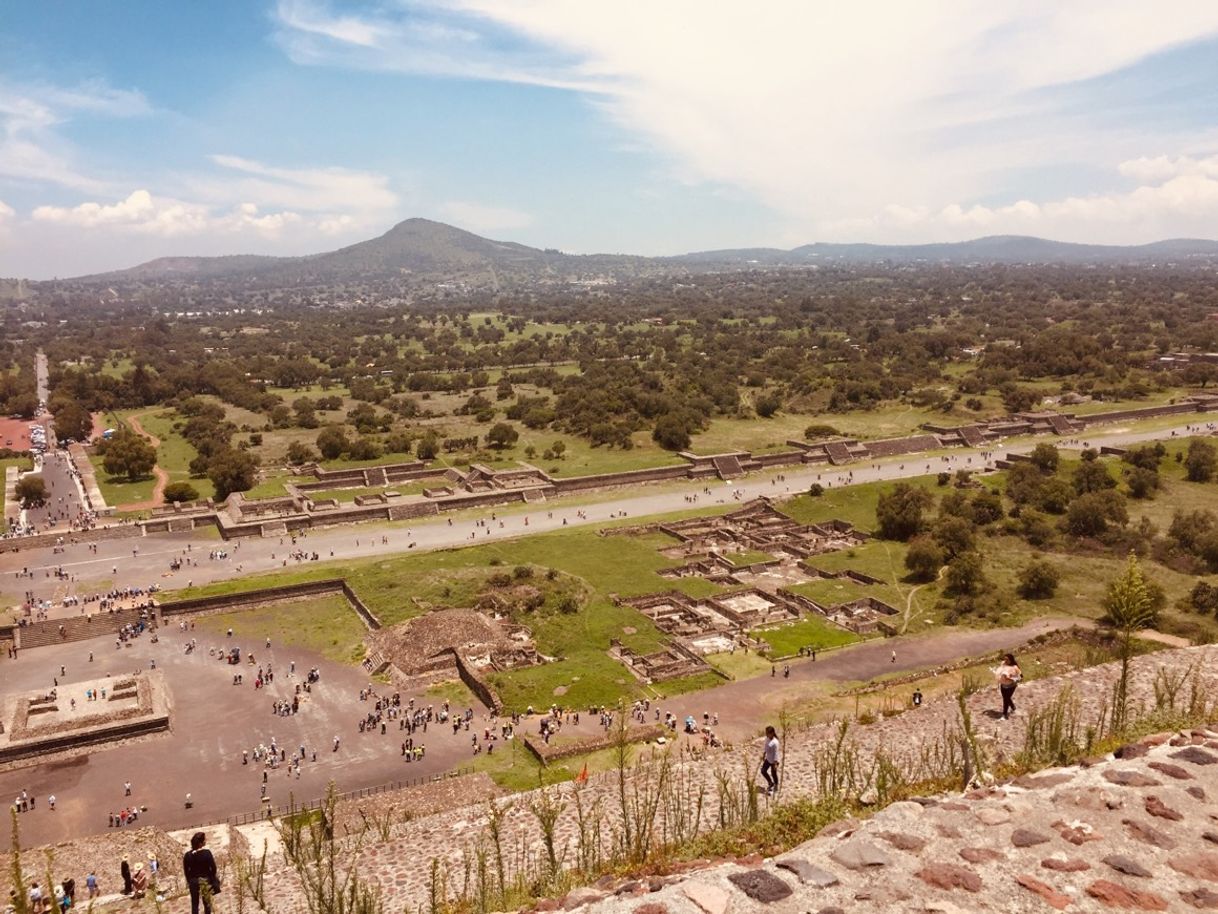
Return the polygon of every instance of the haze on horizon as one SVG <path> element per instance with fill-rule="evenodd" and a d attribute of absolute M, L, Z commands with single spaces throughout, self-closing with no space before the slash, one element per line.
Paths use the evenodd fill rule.
<path fill-rule="evenodd" d="M 193 5 L 136 2 L 106 6 L 70 0 L 57 4 L 14 4 L 0 21 L 0 276 L 51 277 L 118 269 L 164 255 L 314 253 L 371 237 L 412 215 L 442 220 L 484 235 L 577 253 L 675 254 L 704 249 L 833 241 L 916 243 L 1019 233 L 1076 242 L 1125 243 L 1218 235 L 1218 4 L 1203 2 L 944 2 L 921 4 L 799 2 L 641 5 L 487 0 L 264 0 Z"/>

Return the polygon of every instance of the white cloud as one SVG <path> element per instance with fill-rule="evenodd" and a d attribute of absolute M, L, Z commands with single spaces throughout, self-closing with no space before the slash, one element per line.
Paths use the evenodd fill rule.
<path fill-rule="evenodd" d="M 933 238 L 966 238 L 989 234 L 1029 234 L 1102 243 L 1122 243 L 1176 237 L 1212 237 L 1218 224 L 1218 169 L 1209 175 L 1185 166 L 1172 168 L 1171 173 L 1158 165 L 1130 162 L 1122 164 L 1121 173 L 1159 176 L 1164 178 L 1121 192 L 1062 197 L 1038 203 L 1026 200 L 998 207 L 952 204 L 937 209 L 888 206 L 869 217 L 844 219 L 827 226 L 835 237 L 882 237 L 898 241 L 915 242 Z"/>
<path fill-rule="evenodd" d="M 15 211 L 2 200 L 0 200 L 0 222 L 1 222 L 15 215 Z"/>
<path fill-rule="evenodd" d="M 137 117 L 150 113 L 151 109 L 143 94 L 134 90 L 115 89 L 99 81 L 91 81 L 72 87 L 60 87 L 41 83 L 20 85 L 0 79 L 0 176 L 31 183 L 52 184 L 79 190 L 98 192 L 106 188 L 106 182 L 83 171 L 76 161 L 76 153 L 60 134 L 59 128 L 75 118 L 91 116 L 113 118 Z"/>
<path fill-rule="evenodd" d="M 439 210 L 443 217 L 462 228 L 479 233 L 523 228 L 533 224 L 533 217 L 529 214 L 515 209 L 492 206 L 466 201 L 448 201 L 440 205 Z"/>
<path fill-rule="evenodd" d="M 1120 163 L 1119 170 L 1122 175 L 1144 182 L 1162 181 L 1174 177 L 1186 175 L 1196 175 L 1218 177 L 1218 155 L 1198 159 L 1185 155 L 1173 157 L 1161 155 L 1154 157 L 1141 157 Z"/>
<path fill-rule="evenodd" d="M 32 211 L 32 218 L 37 222 L 87 229 L 110 228 L 141 234 L 169 237 L 217 232 L 221 233 L 250 232 L 266 237 L 276 238 L 285 228 L 304 222 L 299 214 L 289 211 L 262 213 L 254 203 L 242 203 L 227 211 L 218 212 L 205 205 L 155 196 L 141 188 L 124 199 L 113 203 L 85 202 L 73 207 L 39 206 Z"/>
<path fill-rule="evenodd" d="M 504 47 L 484 35 L 486 22 L 467 23 L 454 7 L 440 1 L 433 12 L 421 3 L 408 2 L 398 7 L 377 8 L 361 15 L 331 12 L 325 0 L 279 0 L 276 11 L 276 39 L 291 59 L 302 64 L 335 64 L 362 69 L 503 81 L 593 92 L 601 90 L 599 78 L 553 61 L 551 52 L 532 52 L 518 47 Z"/>
<path fill-rule="evenodd" d="M 279 41 L 297 62 L 538 84 L 581 90 L 605 115 L 670 159 L 675 180 L 735 186 L 774 209 L 805 231 L 817 232 L 855 220 L 897 226 L 931 212 L 946 231 L 1029 218 L 1028 205 L 1008 190 L 1007 175 L 1080 164 L 1109 171 L 1120 186 L 1115 164 L 1144 154 L 1145 131 L 1129 132 L 1062 104 L 1069 88 L 1218 33 L 1218 5 L 1210 0 L 1175 0 L 1168 9 L 1140 0 L 1000 0 L 984 3 L 959 0 L 904 4 L 867 0 L 849 4 L 784 0 L 753 4 L 674 0 L 659 4 L 625 4 L 612 0 L 412 0 L 332 11 L 322 0 L 281 0 L 278 9 Z M 1155 136 L 1168 149 L 1185 151 L 1196 138 L 1182 128 Z M 1157 184 L 1170 174 L 1150 164 L 1130 167 L 1125 176 Z M 997 192 L 1011 195 L 1011 213 L 970 205 Z M 1164 189 L 1154 195 L 1166 206 L 1175 198 Z M 948 206 L 963 199 L 958 215 Z"/>
<path fill-rule="evenodd" d="M 283 206 L 312 211 L 344 210 L 363 214 L 380 213 L 392 210 L 398 206 L 399 197 L 389 186 L 389 178 L 381 174 L 335 167 L 323 168 L 283 168 L 234 155 L 219 154 L 210 156 L 211 161 L 225 170 L 238 172 L 246 177 L 236 179 L 226 176 L 219 182 L 223 195 L 260 200 L 264 205 Z"/>

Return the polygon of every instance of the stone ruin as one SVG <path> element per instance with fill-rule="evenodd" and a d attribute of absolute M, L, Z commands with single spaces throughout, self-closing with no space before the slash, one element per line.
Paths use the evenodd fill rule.
<path fill-rule="evenodd" d="M 675 637 L 688 638 L 717 632 L 734 633 L 796 621 L 800 617 L 802 607 L 787 594 L 769 593 L 756 588 L 745 589 L 710 597 L 694 598 L 678 591 L 649 594 L 620 601 L 636 609 L 651 620 L 662 631 Z"/>
<path fill-rule="evenodd" d="M 678 639 L 670 639 L 660 650 L 647 654 L 640 654 L 622 644 L 615 638 L 610 644 L 609 655 L 624 664 L 636 678 L 645 683 L 662 681 L 714 670 L 699 653 Z"/>
<path fill-rule="evenodd" d="M 139 674 L 66 683 L 48 692 L 15 693 L 0 697 L 0 763 L 37 756 L 50 752 L 130 738 L 168 729 L 171 703 L 168 687 L 161 671 L 151 670 Z M 90 689 L 99 695 L 104 690 L 105 696 L 89 701 L 85 692 Z"/>
<path fill-rule="evenodd" d="M 513 623 L 508 618 L 471 609 L 441 609 L 432 611 L 403 623 L 380 630 L 370 635 L 370 654 L 375 653 L 405 678 L 435 681 L 456 676 L 459 662 L 480 671 L 512 669 L 541 664 L 545 659 L 539 653 L 527 628 Z"/>
<path fill-rule="evenodd" d="M 704 560 L 726 554 L 750 551 L 766 552 L 780 559 L 784 557 L 798 559 L 857 546 L 869 538 L 846 521 L 832 520 L 817 524 L 801 524 L 777 509 L 768 498 L 759 497 L 724 515 L 698 517 L 656 525 L 652 528 L 680 540 L 680 545 L 662 553 L 669 557 L 700 557 Z"/>

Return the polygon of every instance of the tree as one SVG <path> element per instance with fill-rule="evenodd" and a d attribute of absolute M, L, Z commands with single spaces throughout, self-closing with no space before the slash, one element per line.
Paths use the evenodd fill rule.
<path fill-rule="evenodd" d="M 1133 466 L 1128 469 L 1125 474 L 1130 496 L 1136 499 L 1144 499 L 1153 498 L 1162 483 L 1158 471 L 1139 466 Z"/>
<path fill-rule="evenodd" d="M 215 487 L 215 499 L 222 502 L 230 493 L 246 491 L 253 487 L 257 473 L 257 463 L 254 457 L 247 452 L 230 448 L 226 448 L 213 455 L 209 464 L 207 475 Z"/>
<path fill-rule="evenodd" d="M 383 453 L 383 449 L 377 438 L 361 437 L 350 443 L 348 455 L 353 460 L 371 460 L 379 458 Z"/>
<path fill-rule="evenodd" d="M 1019 515 L 1019 525 L 1020 533 L 1030 545 L 1037 547 L 1043 547 L 1053 540 L 1055 533 L 1054 528 L 1045 514 L 1030 508 L 1024 508 Z"/>
<path fill-rule="evenodd" d="M 944 563 L 944 552 L 934 540 L 925 536 L 919 536 L 911 540 L 904 560 L 905 566 L 914 580 L 925 582 L 935 579 Z"/>
<path fill-rule="evenodd" d="M 949 562 L 962 554 L 975 549 L 975 528 L 971 521 L 962 517 L 948 515 L 937 520 L 932 531 L 932 537 Z"/>
<path fill-rule="evenodd" d="M 316 460 L 317 454 L 313 449 L 303 442 L 298 441 L 294 441 L 289 444 L 286 455 L 289 462 L 296 465 L 308 463 Z"/>
<path fill-rule="evenodd" d="M 1188 599 L 1189 606 L 1196 612 L 1208 615 L 1218 614 L 1218 588 L 1204 581 L 1199 581 L 1192 590 Z"/>
<path fill-rule="evenodd" d="M 487 445 L 500 450 L 513 446 L 519 438 L 519 432 L 514 426 L 506 422 L 498 422 L 486 433 L 485 438 Z"/>
<path fill-rule="evenodd" d="M 1128 516 L 1123 497 L 1115 492 L 1097 492 L 1079 496 L 1070 504 L 1065 521 L 1067 531 L 1077 537 L 1097 537 L 1107 532 L 1110 524 L 1122 526 L 1128 523 Z"/>
<path fill-rule="evenodd" d="M 1019 573 L 1018 591 L 1021 596 L 1029 600 L 1049 598 L 1053 596 L 1060 581 L 1060 573 L 1055 566 L 1042 559 L 1034 558 Z"/>
<path fill-rule="evenodd" d="M 338 458 L 349 449 L 350 443 L 341 426 L 331 425 L 321 430 L 316 439 L 317 448 L 324 459 L 331 460 Z"/>
<path fill-rule="evenodd" d="M 986 584 L 982 559 L 978 552 L 966 552 L 959 555 L 948 564 L 945 579 L 945 590 L 951 594 L 961 596 L 975 595 Z"/>
<path fill-rule="evenodd" d="M 1042 474 L 1051 476 L 1057 472 L 1060 460 L 1060 454 L 1056 447 L 1048 443 L 1038 443 L 1029 455 L 1029 460 Z"/>
<path fill-rule="evenodd" d="M 691 438 L 689 427 L 683 418 L 673 413 L 668 413 L 659 417 L 653 430 L 652 437 L 657 444 L 666 450 L 677 451 L 685 450 L 690 446 Z"/>
<path fill-rule="evenodd" d="M 47 490 L 45 482 L 42 476 L 37 474 L 28 474 L 21 477 L 18 481 L 15 488 L 15 495 L 23 507 L 27 508 L 40 506 L 46 502 L 47 496 Z"/>
<path fill-rule="evenodd" d="M 1105 466 L 1097 460 L 1084 461 L 1078 466 L 1072 477 L 1073 488 L 1078 495 L 1099 492 L 1116 486 L 1116 481 Z"/>
<path fill-rule="evenodd" d="M 1033 390 L 1019 387 L 1013 383 L 1003 384 L 999 391 L 1005 408 L 1012 413 L 1026 412 L 1034 408 L 1041 398 L 1040 394 Z"/>
<path fill-rule="evenodd" d="M 969 504 L 969 513 L 974 523 L 980 526 L 986 526 L 1004 518 L 1005 513 L 1000 496 L 996 492 L 988 491 L 977 494 Z"/>
<path fill-rule="evenodd" d="M 1128 714 L 1128 683 L 1130 662 L 1133 654 L 1132 641 L 1136 631 L 1153 626 L 1157 623 L 1157 612 L 1153 590 L 1144 575 L 1134 554 L 1130 553 L 1124 571 L 1110 583 L 1104 603 L 1106 614 L 1105 619 L 1120 633 L 1120 650 L 1121 672 L 1114 690 L 1112 729 L 1114 733 L 1121 733 L 1126 725 Z"/>
<path fill-rule="evenodd" d="M 880 495 L 877 504 L 876 513 L 878 533 L 882 538 L 903 541 L 907 541 L 922 529 L 924 512 L 929 508 L 933 500 L 932 496 L 925 490 L 900 481 L 891 490 Z"/>
<path fill-rule="evenodd" d="M 195 487 L 186 482 L 169 483 L 164 490 L 164 500 L 168 503 L 188 502 L 193 501 L 199 498 L 199 493 Z"/>
<path fill-rule="evenodd" d="M 104 444 L 103 467 L 108 475 L 114 477 L 124 476 L 133 481 L 148 476 L 156 464 L 157 456 L 155 448 L 142 436 L 128 429 L 123 429 Z"/>
<path fill-rule="evenodd" d="M 777 393 L 771 392 L 758 397 L 754 405 L 755 410 L 758 416 L 762 418 L 770 418 L 777 413 L 781 406 L 782 402 Z"/>
<path fill-rule="evenodd" d="M 92 433 L 92 416 L 86 408 L 75 401 L 61 400 L 53 405 L 54 425 L 57 438 L 62 442 L 71 440 L 86 442 L 90 440 Z"/>
<path fill-rule="evenodd" d="M 1185 459 L 1186 477 L 1189 481 L 1198 482 L 1208 482 L 1213 478 L 1218 467 L 1218 461 L 1214 447 L 1207 442 L 1194 438 L 1189 445 Z"/>
<path fill-rule="evenodd" d="M 428 432 L 419 442 L 416 448 L 416 454 L 419 460 L 425 461 L 434 460 L 439 450 L 439 441 L 437 436 L 432 432 Z"/>
<path fill-rule="evenodd" d="M 300 398 L 293 402 L 293 408 L 296 424 L 302 428 L 312 429 L 317 427 L 319 423 L 316 414 L 314 403 L 307 398 Z"/>
<path fill-rule="evenodd" d="M 1070 484 L 1063 479 L 1054 477 L 1045 481 L 1038 491 L 1034 502 L 1039 509 L 1052 514 L 1061 514 L 1066 511 L 1075 494 L 1074 490 Z"/>

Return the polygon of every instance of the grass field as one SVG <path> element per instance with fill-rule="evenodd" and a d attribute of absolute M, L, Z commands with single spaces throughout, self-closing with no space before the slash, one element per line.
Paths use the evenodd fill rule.
<path fill-rule="evenodd" d="M 0 460 L 0 480 L 6 473 L 8 467 L 12 466 L 17 467 L 19 471 L 24 472 L 32 469 L 33 464 L 31 458 L 9 458 Z M 0 527 L 5 523 L 3 519 L 3 512 L 5 504 L 5 494 L 2 487 L 0 487 Z"/>
<path fill-rule="evenodd" d="M 367 631 L 343 596 L 334 595 L 312 599 L 228 613 L 200 616 L 197 626 L 221 636 L 231 627 L 254 652 L 269 637 L 275 647 L 295 647 L 319 653 L 331 660 L 343 663 L 357 663 L 365 656 L 362 641 Z"/>
<path fill-rule="evenodd" d="M 796 623 L 778 628 L 756 631 L 751 634 L 769 644 L 770 653 L 776 657 L 794 656 L 802 647 L 814 650 L 824 650 L 842 646 L 860 641 L 861 637 L 815 616 L 809 616 Z"/>
<path fill-rule="evenodd" d="M 169 484 L 187 482 L 198 491 L 201 498 L 213 497 L 215 489 L 208 478 L 192 478 L 189 472 L 189 464 L 197 455 L 197 450 L 174 429 L 174 423 L 181 421 L 174 410 L 162 410 L 142 414 L 139 420 L 144 429 L 162 441 L 157 450 L 157 464 L 169 474 Z"/>
<path fill-rule="evenodd" d="M 538 667 L 493 673 L 491 679 L 508 707 L 542 706 L 558 697 L 570 705 L 613 704 L 619 697 L 636 695 L 639 686 L 630 674 L 607 654 L 610 638 L 616 638 L 632 649 L 648 653 L 661 643 L 661 634 L 647 618 L 631 608 L 613 603 L 608 594 L 628 596 L 677 587 L 697 597 L 719 591 L 717 586 L 699 578 L 670 581 L 654 573 L 672 564 L 659 555 L 649 542 L 638 542 L 629 537 L 600 537 L 594 531 L 581 529 L 498 543 L 341 565 L 341 573 L 387 625 L 403 621 L 433 607 L 470 605 L 497 564 L 508 570 L 519 564 L 557 569 L 579 581 L 589 595 L 578 614 L 542 613 L 521 619 L 529 626 L 541 652 L 558 660 Z M 184 590 L 183 595 L 232 592 L 334 575 L 336 567 L 323 565 Z"/>
<path fill-rule="evenodd" d="M 150 499 L 155 487 L 155 480 L 152 476 L 131 483 L 124 478 L 106 476 L 101 457 L 90 454 L 90 460 L 94 468 L 95 476 L 99 488 L 107 504 L 113 506 L 142 502 Z"/>

